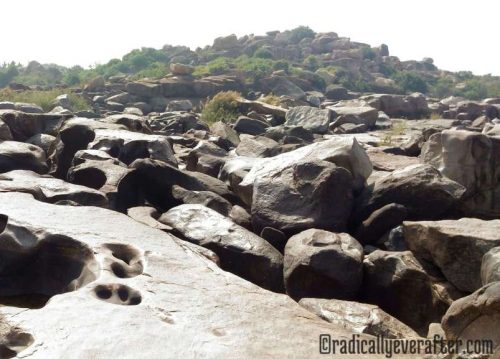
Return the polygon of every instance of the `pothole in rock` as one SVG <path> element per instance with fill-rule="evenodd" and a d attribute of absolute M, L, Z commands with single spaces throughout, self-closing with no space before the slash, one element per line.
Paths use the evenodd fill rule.
<path fill-rule="evenodd" d="M 116 243 L 103 244 L 103 249 L 107 252 L 108 256 L 105 262 L 116 277 L 123 278 L 131 278 L 142 274 L 144 269 L 144 257 L 141 251 L 133 246 Z"/>
<path fill-rule="evenodd" d="M 4 305 L 35 309 L 43 307 L 50 298 L 55 295 L 75 290 L 95 280 L 99 271 L 99 266 L 91 249 L 85 244 L 63 235 L 44 234 L 40 240 L 30 229 L 9 224 L 4 226 L 4 230 L 0 235 L 0 305 Z"/>
<path fill-rule="evenodd" d="M 96 298 L 109 303 L 121 305 L 139 305 L 142 301 L 142 297 L 140 292 L 128 286 L 120 284 L 101 284 L 103 285 L 98 285 L 92 290 Z"/>
<path fill-rule="evenodd" d="M 12 358 L 16 357 L 18 353 L 30 346 L 34 341 L 34 339 L 32 335 L 15 326 L 11 326 L 4 318 L 0 316 L 0 358 Z"/>

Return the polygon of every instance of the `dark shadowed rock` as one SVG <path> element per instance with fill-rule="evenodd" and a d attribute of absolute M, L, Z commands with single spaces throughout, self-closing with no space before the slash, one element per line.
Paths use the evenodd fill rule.
<path fill-rule="evenodd" d="M 372 185 L 366 188 L 355 201 L 353 217 L 353 223 L 358 224 L 369 217 L 374 211 L 386 205 L 393 203 L 405 206 L 408 214 L 407 218 L 411 220 L 432 219 L 438 219 L 454 208 L 466 190 L 463 186 L 443 176 L 438 170 L 431 166 L 418 164 L 399 169 L 386 176 L 376 180 Z"/>
<path fill-rule="evenodd" d="M 288 239 L 284 233 L 279 230 L 276 229 L 271 227 L 267 227 L 263 228 L 259 236 L 263 238 L 267 241 L 277 249 L 280 253 L 284 253 L 284 249 Z"/>
<path fill-rule="evenodd" d="M 0 143 L 0 173 L 7 172 L 14 170 L 27 170 L 42 174 L 46 173 L 48 171 L 48 167 L 46 163 L 46 157 L 44 152 L 41 148 L 34 145 L 15 141 L 4 141 Z"/>
<path fill-rule="evenodd" d="M 400 225 L 407 216 L 407 211 L 405 207 L 401 205 L 392 203 L 384 206 L 381 208 L 375 211 L 364 221 L 360 225 L 355 232 L 354 237 L 363 244 L 372 244 L 376 242 L 385 234 L 392 229 Z"/>
<path fill-rule="evenodd" d="M 234 126 L 234 130 L 241 134 L 258 135 L 263 134 L 270 125 L 260 120 L 259 120 L 244 116 L 240 116 L 237 120 Z"/>
<path fill-rule="evenodd" d="M 262 175 L 255 179 L 253 189 L 253 196 L 251 210 L 253 228 L 259 232 L 266 227 L 276 228 L 287 234 L 293 234 L 309 228 L 314 228 L 338 231 L 344 230 L 351 211 L 352 201 L 352 176 L 346 169 L 325 161 L 301 161 L 283 168 L 279 171 Z"/>
<path fill-rule="evenodd" d="M 171 209 L 160 217 L 159 221 L 173 227 L 175 231 L 181 238 L 211 250 L 219 256 L 221 263 L 221 267 L 267 289 L 278 291 L 283 291 L 283 257 L 278 251 L 263 239 L 236 224 L 229 219 L 202 205 L 194 204 L 186 204 Z"/>
<path fill-rule="evenodd" d="M 221 214 L 226 217 L 228 217 L 231 211 L 232 207 L 231 203 L 222 197 L 212 192 L 208 191 L 190 191 L 176 185 L 172 186 L 172 195 L 175 199 L 184 204 L 200 204 L 205 206 Z"/>
<path fill-rule="evenodd" d="M 420 334 L 425 336 L 429 324 L 433 322 L 439 322 L 446 311 L 451 300 L 444 298 L 435 288 L 435 279 L 429 275 L 422 265 L 413 255 L 410 251 L 400 252 L 387 252 L 376 250 L 365 257 L 364 263 L 363 284 L 361 290 L 363 300 L 376 305 L 409 326 Z"/>
<path fill-rule="evenodd" d="M 363 268 L 363 248 L 357 241 L 346 233 L 334 233 L 316 229 L 309 229 L 291 237 L 285 246 L 284 265 L 284 274 L 286 291 L 292 298 L 297 299 L 306 297 L 350 299 L 355 298 L 362 281 Z"/>

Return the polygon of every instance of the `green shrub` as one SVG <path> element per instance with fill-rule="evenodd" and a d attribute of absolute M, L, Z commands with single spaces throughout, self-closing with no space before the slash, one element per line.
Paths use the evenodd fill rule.
<path fill-rule="evenodd" d="M 225 91 L 218 93 L 204 104 L 201 115 L 201 119 L 205 122 L 210 124 L 218 121 L 222 121 L 227 123 L 236 120 L 241 114 L 239 111 L 239 107 L 237 99 L 241 98 L 241 94 L 235 91 Z"/>
<path fill-rule="evenodd" d="M 290 64 L 288 61 L 284 60 L 281 60 L 274 62 L 273 67 L 272 65 L 273 70 L 277 71 L 280 70 L 287 72 L 289 71 Z"/>
<path fill-rule="evenodd" d="M 271 59 L 273 58 L 273 54 L 269 49 L 262 47 L 261 47 L 254 53 L 253 57 L 264 59 Z"/>
<path fill-rule="evenodd" d="M 68 93 L 69 99 L 73 109 L 76 111 L 89 109 L 90 107 L 86 99 L 77 94 L 69 93 L 67 89 L 56 89 L 44 91 L 43 90 L 37 91 L 14 91 L 8 88 L 0 89 L 0 101 L 5 101 L 29 103 L 40 105 L 45 111 L 50 111 L 54 106 L 53 102 L 57 96 Z"/>
<path fill-rule="evenodd" d="M 311 71 L 316 71 L 320 66 L 320 61 L 317 56 L 313 55 L 309 55 L 304 59 L 303 63 L 306 68 Z"/>
<path fill-rule="evenodd" d="M 401 72 L 394 74 L 393 78 L 398 86 L 405 92 L 416 92 L 427 93 L 428 87 L 426 81 L 419 74 L 405 71 L 406 72 Z"/>
<path fill-rule="evenodd" d="M 306 38 L 314 38 L 315 36 L 315 32 L 307 26 L 300 26 L 296 28 L 291 30 L 290 31 L 290 39 L 292 43 L 298 43 L 302 40 Z"/>

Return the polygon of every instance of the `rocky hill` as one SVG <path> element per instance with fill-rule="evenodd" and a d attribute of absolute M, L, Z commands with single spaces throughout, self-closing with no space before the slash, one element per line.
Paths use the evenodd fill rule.
<path fill-rule="evenodd" d="M 313 55 L 364 80 L 394 85 L 378 70 L 389 62 L 401 73 L 408 71 L 442 76 L 429 60 L 407 64 L 389 56 L 387 47 L 372 48 L 329 34 L 313 34 L 302 28 L 300 32 L 270 33 L 262 37 L 221 37 L 208 49 L 165 48 L 176 56 L 168 59 L 168 75 L 146 79 L 132 78 L 130 74 L 93 76 L 82 88 L 35 89 L 12 83 L 0 93 L 0 358 L 201 358 L 314 358 L 333 353 L 330 344 L 355 338 L 375 343 L 380 336 L 412 345 L 410 340 L 457 341 L 460 351 L 468 349 L 466 340 L 477 340 L 467 357 L 496 358 L 500 347 L 500 97 L 472 101 L 461 97 L 434 98 L 422 93 L 362 93 L 323 79 L 320 71 L 295 70 L 297 64 Z M 426 354 L 447 355 L 439 345 L 392 357 L 422 357 Z M 275 66 L 270 73 L 240 70 L 250 63 L 258 65 L 268 61 Z M 360 354 L 354 351 L 344 358 L 386 358 L 387 352 Z M 224 64 L 222 73 L 213 70 L 215 64 Z"/>

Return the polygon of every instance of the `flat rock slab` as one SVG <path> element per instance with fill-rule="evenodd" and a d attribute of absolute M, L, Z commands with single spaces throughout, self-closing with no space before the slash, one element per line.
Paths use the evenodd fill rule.
<path fill-rule="evenodd" d="M 350 339 L 351 335 L 348 330 L 325 322 L 300 307 L 287 296 L 269 292 L 218 268 L 215 264 L 163 232 L 138 223 L 124 215 L 95 207 L 67 207 L 37 202 L 30 194 L 14 193 L 0 193 L 0 214 L 7 215 L 9 224 L 66 236 L 90 246 L 100 267 L 96 271 L 97 279 L 74 291 L 53 297 L 43 308 L 35 310 L 1 306 L 0 311 L 12 325 L 18 326 L 35 338 L 33 343 L 20 356 L 34 358 L 196 358 L 283 358 L 287 357 L 302 358 L 322 357 L 318 352 L 318 334 L 330 334 L 333 339 Z M 130 272 L 128 278 L 117 276 L 121 272 L 110 270 L 110 266 L 124 265 L 124 261 L 130 265 L 141 263 L 140 270 Z M 355 355 L 341 357 L 360 357 Z"/>

